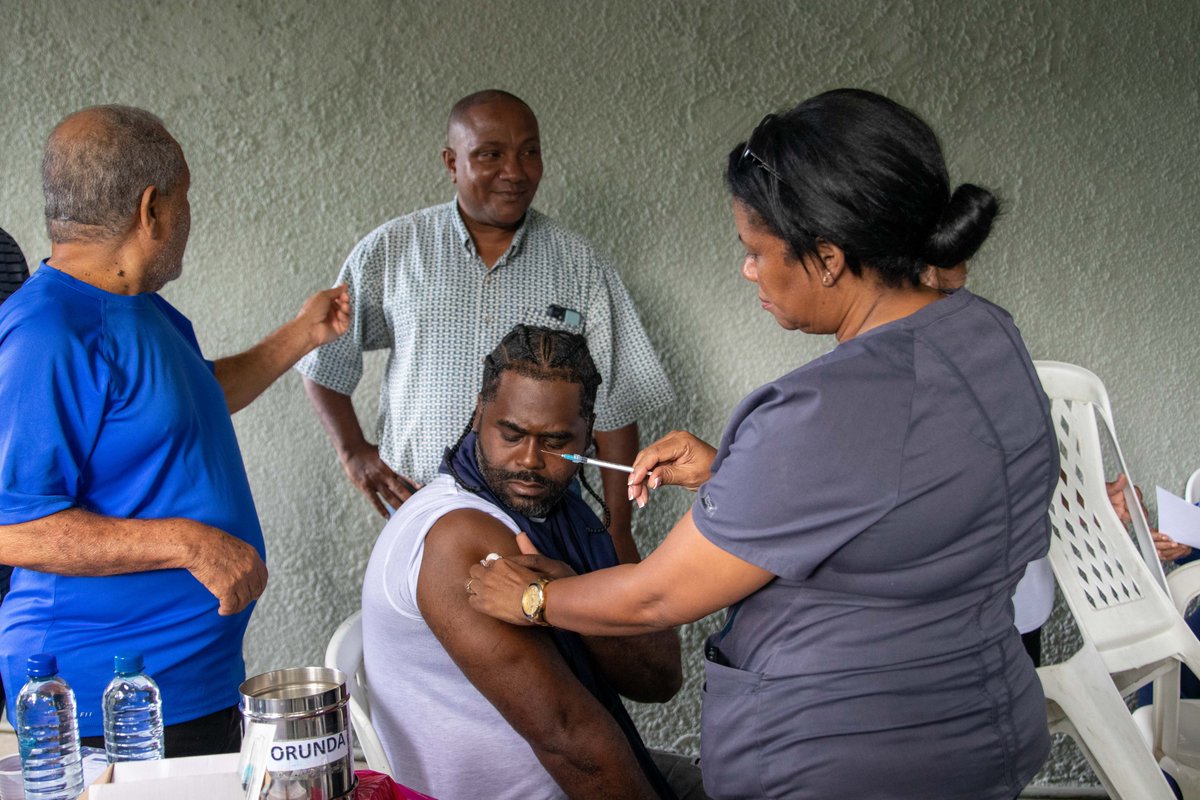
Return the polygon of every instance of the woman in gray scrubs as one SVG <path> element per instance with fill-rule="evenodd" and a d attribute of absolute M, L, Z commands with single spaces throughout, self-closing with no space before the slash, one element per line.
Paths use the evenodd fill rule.
<path fill-rule="evenodd" d="M 705 789 L 713 797 L 1011 800 L 1034 775 L 1048 754 L 1049 738 L 1041 687 L 1013 624 L 1012 593 L 1027 564 L 1048 550 L 1047 508 L 1059 468 L 1048 405 L 1018 331 L 1006 311 L 964 290 L 947 296 L 919 282 L 926 266 L 950 267 L 968 259 L 988 235 L 997 206 L 989 191 L 967 183 L 951 191 L 939 143 L 923 121 L 889 99 L 864 91 L 840 90 L 814 97 L 781 116 L 769 116 L 730 155 L 726 174 L 737 232 L 746 252 L 741 273 L 757 287 L 757 300 L 785 329 L 837 336 L 837 348 L 752 392 L 734 411 L 717 450 L 687 433 L 672 433 L 639 454 L 630 483 L 630 497 L 644 505 L 648 490 L 670 483 L 698 490 L 693 507 L 645 561 L 577 577 L 538 556 L 504 559 L 470 569 L 474 608 L 517 624 L 544 623 L 594 635 L 632 634 L 676 626 L 728 607 L 726 625 L 706 642 L 701 750 Z"/>

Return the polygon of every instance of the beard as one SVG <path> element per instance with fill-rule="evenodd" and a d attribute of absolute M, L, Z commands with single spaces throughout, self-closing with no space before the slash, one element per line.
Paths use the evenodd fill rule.
<path fill-rule="evenodd" d="M 159 251 L 154 260 L 148 267 L 146 272 L 153 291 L 158 291 L 169 282 L 179 278 L 182 273 L 184 255 L 190 231 L 190 222 L 176 227 L 170 238 Z"/>
<path fill-rule="evenodd" d="M 510 508 L 527 517 L 544 518 L 549 515 L 567 490 L 574 475 L 562 482 L 556 482 L 542 475 L 528 471 L 509 471 L 495 466 L 488 460 L 477 439 L 475 449 L 476 461 L 489 489 Z M 540 498 L 531 498 L 513 494 L 505 490 L 508 481 L 519 481 L 537 484 L 547 489 L 547 493 Z"/>

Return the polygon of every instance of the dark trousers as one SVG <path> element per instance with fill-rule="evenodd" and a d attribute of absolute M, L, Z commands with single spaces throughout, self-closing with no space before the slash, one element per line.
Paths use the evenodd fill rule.
<path fill-rule="evenodd" d="M 240 710 L 236 705 L 191 721 L 165 726 L 164 737 L 166 757 L 170 758 L 238 752 L 240 748 L 242 735 Z M 104 741 L 102 736 L 81 737 L 81 745 L 104 749 Z"/>
<path fill-rule="evenodd" d="M 13 567 L 8 565 L 0 565 L 0 603 L 1 605 L 9 589 Z M 6 701 L 5 688 L 2 682 L 0 682 L 0 712 L 4 711 Z M 19 691 L 19 686 L 13 691 Z"/>
<path fill-rule="evenodd" d="M 1034 664 L 1035 668 L 1041 666 L 1041 627 L 1021 635 L 1023 645 Z"/>

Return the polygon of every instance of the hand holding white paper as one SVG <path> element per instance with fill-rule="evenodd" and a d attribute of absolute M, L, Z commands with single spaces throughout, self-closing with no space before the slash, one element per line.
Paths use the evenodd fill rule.
<path fill-rule="evenodd" d="M 1194 547 L 1200 547 L 1200 508 L 1192 504 L 1159 486 L 1155 488 L 1158 510 L 1158 530 L 1177 542 Z"/>

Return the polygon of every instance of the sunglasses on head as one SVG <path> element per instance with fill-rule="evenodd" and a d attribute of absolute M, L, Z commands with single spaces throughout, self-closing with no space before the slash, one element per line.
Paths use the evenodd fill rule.
<path fill-rule="evenodd" d="M 754 129 L 749 138 L 739 160 L 739 167 L 748 158 L 781 183 L 786 183 L 778 171 L 754 151 L 755 140 L 766 127 L 777 119 L 777 114 L 767 114 Z"/>

